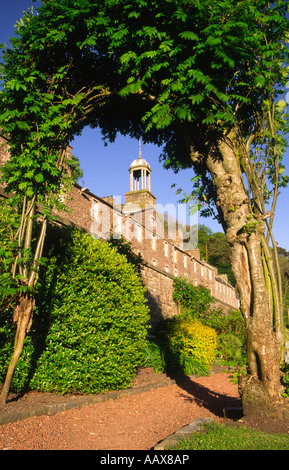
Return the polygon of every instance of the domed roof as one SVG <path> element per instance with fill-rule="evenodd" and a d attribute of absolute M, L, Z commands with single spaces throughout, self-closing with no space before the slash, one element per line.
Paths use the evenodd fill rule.
<path fill-rule="evenodd" d="M 130 169 L 135 168 L 145 167 L 151 170 L 151 168 L 149 164 L 146 160 L 142 158 L 138 158 L 133 161 L 130 166 Z"/>

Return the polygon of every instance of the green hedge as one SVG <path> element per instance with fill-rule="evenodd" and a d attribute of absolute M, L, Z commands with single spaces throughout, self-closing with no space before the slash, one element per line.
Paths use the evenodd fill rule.
<path fill-rule="evenodd" d="M 210 309 L 215 300 L 211 295 L 209 289 L 202 285 L 194 286 L 193 287 L 192 283 L 185 278 L 181 277 L 175 277 L 173 283 L 174 290 L 173 293 L 173 299 L 177 302 L 180 307 L 182 314 L 191 317 L 198 318 Z"/>
<path fill-rule="evenodd" d="M 126 257 L 118 253 L 115 247 L 77 231 L 65 232 L 54 229 L 50 235 L 50 247 L 47 260 L 43 265 L 32 328 L 26 340 L 24 351 L 18 365 L 13 381 L 13 390 L 21 390 L 28 385 L 29 389 L 60 393 L 98 393 L 110 390 L 121 389 L 131 385 L 137 368 L 142 364 L 149 319 L 148 312 L 144 297 L 144 288 L 133 266 L 127 262 Z M 2 350 L 0 367 L 3 371 L 3 359 L 8 357 L 10 348 L 2 344 Z"/>

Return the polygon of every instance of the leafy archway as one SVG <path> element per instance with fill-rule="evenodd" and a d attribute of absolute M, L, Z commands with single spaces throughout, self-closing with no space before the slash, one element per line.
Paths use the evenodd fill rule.
<path fill-rule="evenodd" d="M 4 91 L 1 96 L 0 124 L 11 145 L 11 159 L 3 170 L 3 179 L 9 192 L 14 192 L 22 214 L 17 240 L 16 256 L 12 261 L 11 275 L 6 272 L 6 282 L 16 282 L 20 300 L 15 312 L 19 327 L 16 343 L 20 345 L 30 322 L 33 308 L 33 295 L 46 224 L 66 172 L 65 149 L 69 141 L 86 125 L 101 128 L 104 136 L 113 141 L 117 132 L 164 145 L 164 164 L 176 170 L 192 167 L 197 176 L 195 194 L 206 199 L 222 225 L 231 248 L 232 267 L 240 295 L 241 309 L 246 320 L 249 378 L 243 388 L 243 405 L 254 403 L 254 396 L 266 407 L 281 401 L 280 370 L 283 339 L 281 289 L 281 281 L 272 228 L 277 197 L 281 187 L 288 183 L 281 160 L 286 147 L 287 119 L 286 109 L 278 100 L 278 95 L 287 78 L 288 0 L 272 4 L 265 0 L 248 0 L 244 2 L 225 0 L 217 4 L 211 0 L 199 2 L 166 0 L 158 1 L 135 0 L 91 1 L 45 0 L 37 16 L 27 13 L 19 27 L 19 38 L 13 41 L 13 48 L 4 53 Z M 43 228 L 35 252 L 31 251 L 31 229 L 36 203 L 43 205 Z M 267 214 L 269 200 L 272 208 Z"/>

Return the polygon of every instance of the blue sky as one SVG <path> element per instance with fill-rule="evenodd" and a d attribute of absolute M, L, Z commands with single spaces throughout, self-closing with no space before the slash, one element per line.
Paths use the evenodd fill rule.
<path fill-rule="evenodd" d="M 124 203 L 124 193 L 129 191 L 129 167 L 132 161 L 138 157 L 139 146 L 137 141 L 121 136 L 116 139 L 115 143 L 105 146 L 98 130 L 93 130 L 86 128 L 80 136 L 75 138 L 71 144 L 73 148 L 73 152 L 79 159 L 84 172 L 83 185 L 89 188 L 92 192 L 101 197 L 111 195 L 121 197 Z M 169 170 L 164 170 L 159 160 L 161 149 L 153 145 L 142 145 L 142 155 L 149 163 L 152 169 L 152 191 L 160 205 L 175 208 L 172 213 L 178 214 L 178 201 L 180 197 L 176 195 L 176 190 L 171 187 L 174 183 L 189 193 L 191 185 L 190 180 L 194 175 L 192 170 L 184 170 L 176 174 Z M 0 43 L 9 43 L 9 37 L 15 35 L 14 25 L 23 15 L 23 11 L 33 6 L 35 11 L 42 1 L 33 2 L 29 0 L 0 0 Z M 275 238 L 279 245 L 289 251 L 288 218 L 289 196 L 289 187 L 281 191 L 276 212 L 274 227 Z M 199 223 L 205 224 L 215 232 L 223 230 L 216 221 L 199 217 Z M 286 174 L 289 174 L 289 151 L 284 162 L 287 168 Z"/>

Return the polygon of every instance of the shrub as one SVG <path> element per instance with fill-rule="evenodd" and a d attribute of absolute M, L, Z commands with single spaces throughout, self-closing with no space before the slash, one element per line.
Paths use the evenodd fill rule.
<path fill-rule="evenodd" d="M 144 348 L 144 367 L 152 367 L 155 373 L 160 373 L 165 371 L 166 366 L 164 358 L 163 349 L 162 345 L 158 341 L 155 337 L 149 336 L 147 343 Z"/>
<path fill-rule="evenodd" d="M 220 334 L 218 337 L 218 356 L 226 365 L 230 366 L 243 365 L 245 359 L 245 355 L 243 353 L 242 343 L 240 339 L 236 335 L 232 334 Z"/>
<path fill-rule="evenodd" d="M 215 309 L 211 307 L 215 301 L 207 288 L 201 285 L 197 286 L 193 286 L 186 278 L 175 278 L 174 283 L 174 290 L 173 297 L 176 302 L 180 305 L 182 317 L 197 319 L 204 325 L 213 328 L 218 335 L 216 356 L 221 362 L 231 366 L 244 366 L 246 363 L 246 353 L 245 349 L 246 343 L 246 336 L 244 319 L 240 311 L 231 311 L 226 316 L 221 309 Z"/>
<path fill-rule="evenodd" d="M 192 317 L 197 318 L 207 312 L 215 301 L 211 295 L 209 289 L 201 285 L 197 286 L 193 286 L 186 278 L 176 277 L 173 282 L 174 291 L 173 292 L 173 299 L 180 305 L 181 313 Z"/>
<path fill-rule="evenodd" d="M 49 254 L 49 260 L 43 266 L 33 326 L 26 340 L 25 347 L 13 380 L 13 389 L 20 390 L 29 383 L 29 388 L 46 392 L 69 393 L 95 393 L 124 388 L 131 384 L 138 366 L 142 364 L 149 317 L 144 297 L 144 288 L 133 266 L 128 263 L 126 257 L 120 254 L 108 243 L 93 239 L 89 235 L 74 231 L 59 238 L 59 234 L 55 229 L 52 234 L 58 243 L 58 248 L 52 243 Z"/>
<path fill-rule="evenodd" d="M 173 295 L 174 300 L 179 304 L 181 310 L 181 314 L 168 321 L 161 322 L 155 332 L 155 338 L 150 340 L 150 345 L 149 350 L 154 352 L 147 355 L 152 358 L 151 364 L 155 363 L 173 372 L 179 372 L 187 374 L 208 375 L 210 369 L 217 354 L 217 332 L 214 327 L 219 327 L 223 320 L 219 313 L 215 315 L 211 307 L 215 300 L 211 295 L 209 289 L 201 285 L 197 286 L 193 286 L 186 278 L 176 277 L 173 283 L 174 288 Z"/>
<path fill-rule="evenodd" d="M 110 245 L 116 248 L 119 253 L 125 255 L 129 263 L 134 266 L 135 269 L 138 274 L 142 274 L 141 273 L 143 267 L 144 261 L 141 255 L 133 252 L 131 247 L 131 243 L 126 240 L 125 240 L 123 236 L 118 236 L 114 235 L 110 237 L 108 241 Z"/>
<path fill-rule="evenodd" d="M 0 197 L 0 275 L 0 316 L 1 314 L 1 310 L 6 306 L 10 304 L 17 291 L 17 282 L 12 279 L 11 271 L 14 253 L 18 248 L 18 241 L 13 239 L 12 235 L 19 222 L 16 210 L 10 206 L 10 201 Z"/>
<path fill-rule="evenodd" d="M 200 319 L 202 323 L 215 329 L 218 335 L 218 339 L 217 356 L 221 362 L 231 366 L 244 366 L 246 363 L 246 336 L 245 321 L 239 309 L 236 311 L 232 310 L 226 315 L 219 309 L 217 310 L 213 310 L 202 315 Z"/>
<path fill-rule="evenodd" d="M 217 342 L 217 336 L 215 330 L 209 327 L 203 325 L 198 321 L 184 317 L 180 315 L 172 320 L 168 327 L 167 333 L 169 352 L 168 356 L 169 360 L 175 369 L 177 368 L 184 373 L 188 375 L 193 374 L 204 375 L 208 375 L 215 358 Z"/>
<path fill-rule="evenodd" d="M 0 381 L 4 372 L 11 349 L 10 345 L 14 338 L 15 332 L 15 326 L 12 322 L 14 308 L 16 303 L 16 298 L 15 293 L 17 289 L 17 284 L 13 282 L 11 274 L 11 267 L 13 250 L 16 248 L 11 238 L 11 233 L 17 224 L 17 214 L 14 208 L 10 208 L 9 201 L 0 197 L 0 283 L 0 348 L 1 352 L 0 357 Z"/>

